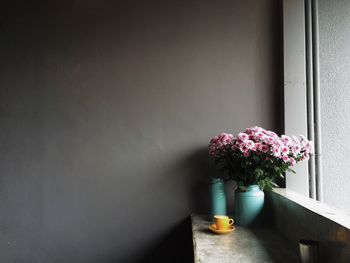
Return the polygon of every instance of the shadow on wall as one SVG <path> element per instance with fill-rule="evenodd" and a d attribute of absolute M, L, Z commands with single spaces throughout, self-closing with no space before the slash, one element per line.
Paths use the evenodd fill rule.
<path fill-rule="evenodd" d="M 190 203 L 190 213 L 203 214 L 208 214 L 210 211 L 210 193 L 209 180 L 210 176 L 217 175 L 217 170 L 208 154 L 207 147 L 202 147 L 183 157 L 174 165 L 177 167 L 187 167 L 183 175 L 178 175 L 188 182 L 185 194 L 187 194 L 187 199 Z M 193 254 L 192 231 L 190 214 L 187 217 L 180 221 L 165 234 L 159 238 L 157 242 L 139 262 L 193 262 Z M 189 176 L 189 178 L 183 178 L 183 176 Z"/>
<path fill-rule="evenodd" d="M 184 157 L 177 165 L 179 167 L 187 167 L 188 169 L 185 174 L 190 176 L 189 181 L 190 181 L 188 190 L 187 188 L 188 200 L 190 200 L 191 213 L 202 214 L 209 214 L 211 210 L 210 203 L 210 177 L 217 176 L 219 175 L 219 171 L 215 165 L 212 158 L 208 155 L 208 151 L 207 147 L 202 147 Z M 159 239 L 158 243 L 142 260 L 142 262 L 160 262 L 164 261 L 169 262 L 193 262 L 193 246 L 192 239 L 191 218 L 188 216 L 174 227 L 165 235 Z M 228 182 L 226 188 L 227 192 L 228 212 L 232 214 L 233 208 L 234 182 Z"/>
<path fill-rule="evenodd" d="M 193 262 L 194 258 L 193 251 L 192 237 L 191 220 L 190 216 L 183 220 L 172 229 L 162 238 L 158 241 L 156 246 L 141 260 L 138 262 L 185 262 Z"/>
<path fill-rule="evenodd" d="M 145 253 L 141 256 L 128 256 L 124 258 L 120 259 L 117 255 L 114 260 L 109 258 L 108 262 L 113 263 L 121 262 L 126 263 L 138 263 L 142 262 L 145 263 L 168 262 L 180 262 L 182 263 L 193 262 L 194 258 L 193 249 L 191 224 L 191 220 L 190 215 L 180 222 L 169 231 L 157 240 L 151 242 L 155 244 Z"/>
<path fill-rule="evenodd" d="M 176 167 L 186 167 L 186 170 L 177 171 L 180 173 L 179 177 L 188 182 L 185 194 L 187 194 L 187 199 L 190 203 L 190 213 L 200 213 L 207 214 L 210 210 L 210 198 L 209 177 L 215 172 L 215 168 L 211 162 L 208 153 L 207 147 L 202 147 L 186 155 L 174 164 L 174 169 L 170 168 L 170 173 L 177 170 Z M 158 239 L 155 246 L 149 250 L 148 254 L 140 261 L 145 262 L 193 262 L 193 254 L 192 231 L 190 214 L 188 216 L 179 222 L 173 227 L 168 232 Z M 183 178 L 187 176 L 190 178 Z"/>
<path fill-rule="evenodd" d="M 213 161 L 208 154 L 207 146 L 199 149 L 192 154 L 187 156 L 184 160 L 184 165 L 190 169 L 189 174 L 191 175 L 188 194 L 190 202 L 191 212 L 199 214 L 206 214 L 210 213 L 210 181 L 210 177 L 218 175 L 218 172 L 214 165 Z"/>
<path fill-rule="evenodd" d="M 168 168 L 169 172 L 175 176 L 174 185 L 184 180 L 187 183 L 182 185 L 186 188 L 183 193 L 188 196 L 184 199 L 189 201 L 190 210 L 185 217 L 179 220 L 169 228 L 167 232 L 152 241 L 152 246 L 148 248 L 145 254 L 138 258 L 126 258 L 121 262 L 193 262 L 193 248 L 191 222 L 190 214 L 194 213 L 199 214 L 206 214 L 210 213 L 210 189 L 209 180 L 210 176 L 216 175 L 217 170 L 208 154 L 207 147 L 203 147 L 181 158 Z M 161 217 L 162 221 L 167 216 L 165 215 Z M 184 169 L 179 169 L 179 167 L 187 167 Z M 184 197 L 178 197 L 182 199 Z"/>

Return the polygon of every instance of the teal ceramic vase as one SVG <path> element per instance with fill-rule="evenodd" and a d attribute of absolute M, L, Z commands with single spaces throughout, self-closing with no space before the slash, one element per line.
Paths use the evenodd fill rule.
<path fill-rule="evenodd" d="M 225 193 L 224 182 L 222 179 L 218 178 L 213 178 L 211 181 L 211 201 L 212 215 L 226 215 L 227 212 L 226 207 L 226 197 Z"/>
<path fill-rule="evenodd" d="M 260 190 L 258 185 L 251 185 L 247 187 L 246 192 L 241 192 L 236 190 L 235 194 L 234 209 L 234 215 L 235 223 L 240 226 L 249 227 L 258 226 L 262 224 L 262 212 L 264 204 L 264 191 Z"/>

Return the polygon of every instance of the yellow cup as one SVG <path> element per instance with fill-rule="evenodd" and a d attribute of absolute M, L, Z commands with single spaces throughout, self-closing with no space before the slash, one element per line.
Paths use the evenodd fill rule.
<path fill-rule="evenodd" d="M 233 225 L 234 221 L 233 219 L 228 217 L 229 216 L 219 215 L 215 215 L 214 218 L 215 223 L 217 231 L 218 230 L 226 230 L 230 228 Z"/>

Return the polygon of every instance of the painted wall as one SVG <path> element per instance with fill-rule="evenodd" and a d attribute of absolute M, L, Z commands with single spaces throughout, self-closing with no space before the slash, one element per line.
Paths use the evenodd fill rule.
<path fill-rule="evenodd" d="M 349 72 L 350 66 L 350 2 L 345 0 L 338 0 L 334 1 L 320 0 L 319 5 L 320 56 L 321 99 L 322 141 L 322 161 L 324 192 L 324 201 L 329 204 L 350 211 L 350 196 L 348 191 L 350 184 L 350 176 L 347 174 L 350 169 L 349 155 L 350 147 L 350 139 L 349 135 L 350 123 L 350 76 Z"/>
<path fill-rule="evenodd" d="M 169 262 L 184 254 L 184 238 L 187 233 L 181 222 L 192 212 L 209 212 L 208 189 L 204 179 L 216 172 L 208 160 L 206 149 L 209 138 L 222 131 L 236 132 L 248 126 L 259 125 L 269 129 L 281 130 L 280 53 L 280 15 L 278 1 L 269 0 L 241 1 L 144 1 L 123 3 L 118 1 L 52 1 L 34 5 L 29 2 L 11 6 L 2 5 L 0 11 L 0 211 L 0 253 L 2 262 L 136 262 L 145 261 L 147 255 L 153 258 L 160 252 L 169 256 Z"/>

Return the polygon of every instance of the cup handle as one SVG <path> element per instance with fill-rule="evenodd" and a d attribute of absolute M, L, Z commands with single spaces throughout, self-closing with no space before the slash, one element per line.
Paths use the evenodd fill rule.
<path fill-rule="evenodd" d="M 232 226 L 234 222 L 234 221 L 231 217 L 229 220 L 229 225 Z"/>

